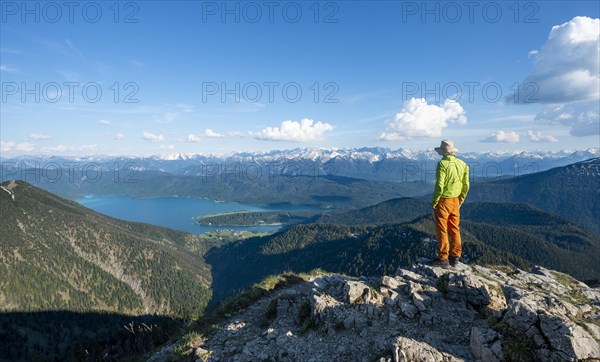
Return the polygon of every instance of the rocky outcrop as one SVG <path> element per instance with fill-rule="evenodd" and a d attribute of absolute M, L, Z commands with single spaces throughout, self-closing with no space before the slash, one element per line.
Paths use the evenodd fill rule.
<path fill-rule="evenodd" d="M 489 268 L 460 264 L 455 268 L 445 270 L 418 264 L 410 270 L 399 269 L 395 275 L 381 278 L 353 278 L 337 275 L 320 275 L 295 286 L 277 292 L 236 313 L 203 341 L 196 351 L 196 358 L 200 361 L 437 361 L 456 361 L 553 360 L 568 361 L 600 359 L 600 290 L 589 287 L 565 275 L 538 267 L 529 272 L 507 268 Z"/>

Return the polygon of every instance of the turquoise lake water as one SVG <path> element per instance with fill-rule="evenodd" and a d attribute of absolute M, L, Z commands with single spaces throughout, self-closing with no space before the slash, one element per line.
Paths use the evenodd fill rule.
<path fill-rule="evenodd" d="M 99 213 L 129 221 L 142 222 L 171 228 L 197 234 L 219 229 L 269 231 L 278 230 L 279 226 L 227 227 L 215 227 L 195 224 L 194 217 L 203 215 L 241 210 L 256 211 L 283 211 L 306 210 L 311 208 L 301 206 L 289 205 L 284 205 L 273 207 L 250 205 L 231 202 L 219 202 L 205 199 L 180 197 L 135 198 L 128 196 L 89 195 L 74 201 Z"/>

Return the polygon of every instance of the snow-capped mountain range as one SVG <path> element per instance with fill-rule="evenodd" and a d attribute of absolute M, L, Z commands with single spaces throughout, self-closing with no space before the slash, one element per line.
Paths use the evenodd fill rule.
<path fill-rule="evenodd" d="M 418 151 L 400 148 L 396 150 L 376 147 L 366 148 L 301 148 L 263 152 L 242 152 L 225 155 L 207 154 L 188 154 L 180 153 L 142 157 L 136 156 L 95 156 L 73 157 L 49 156 L 23 156 L 1 159 L 3 178 L 11 170 L 18 169 L 72 167 L 76 168 L 89 167 L 112 170 L 116 168 L 140 171 L 159 171 L 192 176 L 205 174 L 209 170 L 229 170 L 242 169 L 250 164 L 269 166 L 274 170 L 294 168 L 294 172 L 305 174 L 334 175 L 373 180 L 404 181 L 432 180 L 436 164 L 440 157 L 434 150 Z M 510 152 L 460 153 L 459 157 L 469 164 L 473 178 L 494 178 L 504 176 L 513 176 L 542 171 L 594 158 L 600 157 L 600 148 L 592 148 L 585 150 L 577 150 Z"/>

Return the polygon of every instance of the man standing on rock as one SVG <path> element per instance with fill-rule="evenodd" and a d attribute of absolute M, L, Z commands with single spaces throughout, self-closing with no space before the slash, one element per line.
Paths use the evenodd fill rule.
<path fill-rule="evenodd" d="M 458 151 L 451 140 L 442 140 L 440 147 L 435 148 L 436 152 L 443 157 L 438 163 L 436 169 L 436 181 L 433 195 L 432 204 L 434 211 L 434 215 L 437 239 L 439 248 L 438 258 L 432 261 L 430 265 L 446 268 L 450 265 L 455 266 L 459 259 L 462 253 L 461 239 L 459 226 L 460 220 L 460 207 L 463 203 L 467 195 L 469 188 L 469 168 L 466 163 L 455 156 Z"/>

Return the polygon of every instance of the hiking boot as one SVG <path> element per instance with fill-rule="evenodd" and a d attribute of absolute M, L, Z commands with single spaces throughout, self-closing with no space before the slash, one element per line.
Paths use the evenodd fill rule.
<path fill-rule="evenodd" d="M 440 267 L 444 269 L 448 269 L 449 267 L 449 262 L 446 258 L 446 260 L 442 260 L 438 258 L 433 260 L 427 265 L 435 267 Z"/>
<path fill-rule="evenodd" d="M 450 256 L 449 258 L 449 262 L 450 266 L 455 267 L 459 261 L 460 259 L 460 257 L 456 257 Z"/>

